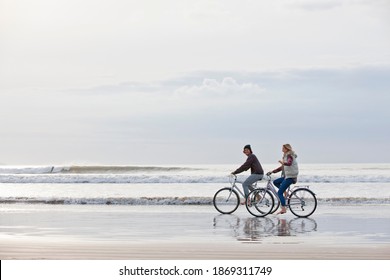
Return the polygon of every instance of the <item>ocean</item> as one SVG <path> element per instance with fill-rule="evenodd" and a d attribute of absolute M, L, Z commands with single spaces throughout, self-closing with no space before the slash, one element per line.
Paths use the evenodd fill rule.
<path fill-rule="evenodd" d="M 49 204 L 73 204 L 82 205 L 87 204 L 110 205 L 212 205 L 212 199 L 215 192 L 220 188 L 229 186 L 229 180 L 228 175 L 239 166 L 237 165 L 182 165 L 158 166 L 54 166 L 0 166 L 0 203 Z M 373 204 L 390 204 L 390 164 L 300 164 L 300 175 L 297 185 L 309 185 L 311 190 L 316 194 L 319 204 L 338 205 Z M 275 164 L 264 164 L 263 167 L 266 172 L 278 167 Z M 242 181 L 250 173 L 243 173 L 239 177 Z M 258 186 L 266 185 L 266 181 L 261 181 Z M 280 175 L 274 174 L 275 179 Z"/>

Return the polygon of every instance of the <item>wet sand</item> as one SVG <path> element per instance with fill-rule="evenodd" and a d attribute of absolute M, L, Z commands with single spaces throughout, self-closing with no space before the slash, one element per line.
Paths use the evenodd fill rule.
<path fill-rule="evenodd" d="M 254 218 L 242 207 L 233 215 L 219 215 L 212 206 L 125 206 L 103 205 L 52 205 L 2 204 L 0 208 L 0 259 L 5 260 L 22 259 L 26 260 L 39 259 L 74 260 L 169 259 L 185 260 L 192 259 L 263 259 L 276 260 L 293 259 L 306 260 L 310 259 L 327 260 L 349 259 L 354 260 L 369 260 L 390 259 L 390 205 L 331 206 L 321 205 L 309 219 L 297 218 L 290 213 L 281 216 L 271 215 L 265 218 Z"/>

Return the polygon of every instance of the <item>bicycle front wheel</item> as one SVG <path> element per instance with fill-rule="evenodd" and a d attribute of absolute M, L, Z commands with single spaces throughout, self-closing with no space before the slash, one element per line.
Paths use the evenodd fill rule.
<path fill-rule="evenodd" d="M 288 205 L 291 212 L 298 217 L 307 217 L 314 213 L 316 209 L 317 205 L 317 200 L 314 193 L 310 190 L 306 188 L 298 188 L 292 192 L 288 199 Z"/>
<path fill-rule="evenodd" d="M 273 214 L 280 206 L 280 202 L 279 198 L 272 193 L 273 199 L 274 197 L 274 202 L 275 202 L 273 207 L 271 211 L 270 210 L 270 214 Z"/>
<path fill-rule="evenodd" d="M 267 215 L 272 211 L 274 204 L 274 200 L 273 196 L 270 191 L 269 191 L 265 189 L 255 189 L 249 193 L 248 198 L 246 202 L 246 207 L 249 213 L 256 217 L 263 217 Z"/>
<path fill-rule="evenodd" d="M 213 199 L 213 203 L 216 210 L 223 214 L 230 214 L 234 212 L 238 207 L 240 203 L 240 201 L 238 193 L 234 190 L 231 188 L 227 187 L 221 189 L 216 192 Z"/>

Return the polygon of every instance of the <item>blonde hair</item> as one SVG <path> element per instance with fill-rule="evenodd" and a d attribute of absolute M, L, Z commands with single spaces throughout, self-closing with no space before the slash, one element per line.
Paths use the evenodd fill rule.
<path fill-rule="evenodd" d="M 294 150 L 292 148 L 290 144 L 284 144 L 283 147 L 288 150 L 285 154 L 288 154 L 296 156 L 296 154 Z"/>
<path fill-rule="evenodd" d="M 282 146 L 288 150 L 293 152 L 292 148 L 290 144 L 285 144 Z"/>

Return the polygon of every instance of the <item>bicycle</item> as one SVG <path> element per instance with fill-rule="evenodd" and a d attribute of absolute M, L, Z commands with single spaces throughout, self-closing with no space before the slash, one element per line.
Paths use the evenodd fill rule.
<path fill-rule="evenodd" d="M 213 200 L 213 204 L 217 211 L 223 214 L 230 214 L 237 210 L 237 209 L 240 204 L 240 196 L 245 199 L 245 194 L 237 187 L 236 183 L 243 183 L 237 180 L 237 176 L 232 174 L 229 181 L 232 187 L 226 187 L 219 190 L 215 193 Z M 257 182 L 251 186 L 257 190 L 255 197 L 257 198 L 256 205 L 256 210 L 263 214 L 262 216 L 268 215 L 272 209 L 274 204 L 274 199 L 272 193 L 266 189 L 256 189 Z M 247 199 L 245 204 L 248 211 L 252 214 L 250 209 L 252 206 Z"/>
<path fill-rule="evenodd" d="M 287 201 L 286 205 L 295 216 L 300 217 L 307 217 L 313 214 L 317 207 L 317 200 L 315 194 L 309 188 L 306 184 L 305 186 L 298 186 L 290 187 L 286 190 L 287 194 Z M 262 188 L 256 189 L 250 192 L 248 196 L 250 202 L 252 207 L 248 208 L 248 210 L 253 216 L 260 217 L 264 217 L 263 206 L 263 202 L 259 202 L 261 207 L 257 207 L 257 199 L 259 190 L 262 194 L 265 190 L 272 193 L 273 199 L 269 201 L 272 202 L 272 209 L 266 215 L 270 213 L 274 213 L 278 209 L 280 205 L 280 201 L 277 192 L 277 188 L 273 185 L 271 176 L 268 174 L 266 174 L 267 182 L 266 188 Z M 257 212 L 253 211 L 256 208 Z M 275 197 L 276 199 L 276 204 L 275 201 Z"/>

